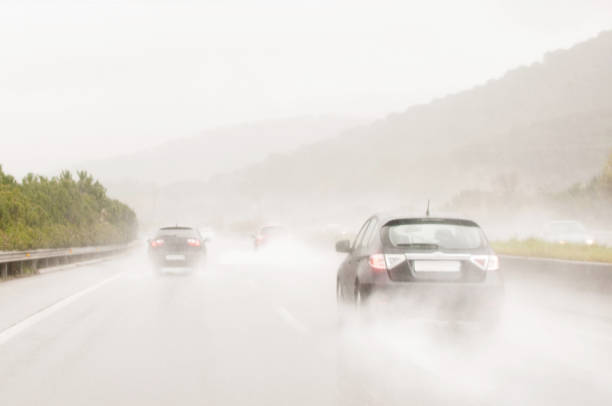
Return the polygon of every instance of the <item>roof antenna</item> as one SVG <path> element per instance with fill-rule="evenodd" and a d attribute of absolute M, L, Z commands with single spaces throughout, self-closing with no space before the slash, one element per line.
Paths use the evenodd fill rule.
<path fill-rule="evenodd" d="M 428 198 L 427 203 L 426 216 L 429 217 L 430 215 L 430 201 Z"/>

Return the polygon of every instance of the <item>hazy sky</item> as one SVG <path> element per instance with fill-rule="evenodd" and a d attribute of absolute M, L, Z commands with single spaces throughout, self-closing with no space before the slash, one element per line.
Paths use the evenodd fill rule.
<path fill-rule="evenodd" d="M 174 1 L 0 0 L 0 162 L 8 171 L 21 177 L 26 171 L 43 172 L 49 168 L 140 149 L 170 138 L 192 135 L 207 128 L 254 120 L 310 114 L 333 114 L 376 117 L 498 77 L 510 68 L 538 60 L 545 51 L 568 47 L 612 27 L 612 2 L 608 0 L 563 0 L 371 1 L 347 0 Z"/>

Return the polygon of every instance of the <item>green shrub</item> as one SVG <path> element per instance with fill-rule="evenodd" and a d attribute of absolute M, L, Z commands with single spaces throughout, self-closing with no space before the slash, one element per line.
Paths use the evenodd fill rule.
<path fill-rule="evenodd" d="M 124 243 L 134 239 L 137 231 L 136 215 L 128 206 L 107 196 L 105 188 L 89 174 L 83 171 L 77 173 L 76 180 L 69 171 L 63 171 L 59 176 L 50 178 L 29 174 L 19 184 L 12 176 L 5 174 L 0 165 L 0 250 L 20 250 Z"/>

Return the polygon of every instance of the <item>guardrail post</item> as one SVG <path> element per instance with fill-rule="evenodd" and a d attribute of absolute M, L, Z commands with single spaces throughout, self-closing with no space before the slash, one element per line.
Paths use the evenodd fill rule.
<path fill-rule="evenodd" d="M 96 247 L 81 247 L 66 249 L 46 249 L 27 251 L 0 252 L 0 280 L 5 280 L 17 276 L 23 276 L 26 272 L 29 274 L 37 274 L 41 268 L 89 261 L 93 259 L 106 257 L 127 251 L 133 244 L 129 244 L 119 247 L 112 246 Z"/>

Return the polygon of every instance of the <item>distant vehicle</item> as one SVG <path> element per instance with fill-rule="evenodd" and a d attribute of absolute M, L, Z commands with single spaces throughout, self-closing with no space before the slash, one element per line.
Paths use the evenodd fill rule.
<path fill-rule="evenodd" d="M 273 245 L 280 243 L 287 242 L 289 238 L 289 234 L 288 230 L 284 227 L 279 225 L 269 225 L 261 228 L 259 230 L 254 236 L 254 248 L 257 249 L 264 248 L 262 247 Z"/>
<path fill-rule="evenodd" d="M 542 233 L 542 238 L 547 241 L 562 244 L 570 243 L 573 244 L 578 244 L 593 245 L 595 242 L 594 237 L 588 233 L 584 225 L 578 221 L 570 220 L 564 220 L 562 221 L 554 221 L 547 224 Z"/>
<path fill-rule="evenodd" d="M 382 302 L 398 304 L 398 311 L 403 314 L 413 314 L 428 313 L 436 319 L 474 320 L 495 323 L 502 304 L 504 289 L 498 258 L 490 246 L 482 229 L 473 221 L 466 219 L 419 217 L 405 217 L 380 214 L 371 217 L 364 223 L 352 244 L 348 239 L 336 242 L 336 251 L 348 254 L 337 272 L 337 296 L 339 304 L 354 304 L 361 307 L 375 297 L 385 298 Z M 401 302 L 408 302 L 402 307 Z"/>
<path fill-rule="evenodd" d="M 155 269 L 159 270 L 163 267 L 196 267 L 204 262 L 206 255 L 205 240 L 196 228 L 179 226 L 163 227 L 158 230 L 154 238 L 149 240 L 148 254 L 150 258 L 153 262 Z"/>

